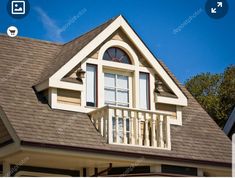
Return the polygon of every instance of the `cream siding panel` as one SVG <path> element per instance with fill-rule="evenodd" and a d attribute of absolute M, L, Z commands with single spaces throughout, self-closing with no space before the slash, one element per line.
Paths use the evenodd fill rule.
<path fill-rule="evenodd" d="M 162 104 L 158 103 L 156 105 L 156 109 L 161 111 L 165 111 L 170 112 L 175 116 L 176 116 L 176 106 L 174 105 L 163 104 L 161 103 Z"/>
<path fill-rule="evenodd" d="M 58 103 L 72 104 L 76 105 L 81 106 L 81 92 L 77 91 L 67 90 L 61 89 L 57 89 L 57 99 Z"/>

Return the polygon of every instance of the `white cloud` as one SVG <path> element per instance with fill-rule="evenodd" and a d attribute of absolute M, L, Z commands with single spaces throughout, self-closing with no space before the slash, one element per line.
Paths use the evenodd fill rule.
<path fill-rule="evenodd" d="M 56 24 L 54 20 L 50 18 L 44 10 L 39 7 L 34 7 L 35 11 L 39 14 L 40 19 L 42 22 L 45 29 L 46 29 L 48 38 L 49 38 L 54 41 L 57 41 L 62 42 L 63 40 L 62 36 L 61 35 L 61 30 Z"/>

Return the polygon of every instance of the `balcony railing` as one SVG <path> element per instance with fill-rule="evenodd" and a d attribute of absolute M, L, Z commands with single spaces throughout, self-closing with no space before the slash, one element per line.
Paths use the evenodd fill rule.
<path fill-rule="evenodd" d="M 136 109 L 132 108 L 128 108 L 116 106 L 111 106 L 109 105 L 95 110 L 89 113 L 91 120 L 97 129 L 100 133 L 107 141 L 107 143 L 114 144 L 134 145 L 148 147 L 166 149 L 170 149 L 171 146 L 170 141 L 170 132 L 169 115 L 162 113 L 153 111 Z"/>

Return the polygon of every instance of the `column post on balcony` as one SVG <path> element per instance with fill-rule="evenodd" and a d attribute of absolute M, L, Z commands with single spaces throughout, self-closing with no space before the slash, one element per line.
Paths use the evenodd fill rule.
<path fill-rule="evenodd" d="M 111 110 L 108 106 L 107 109 L 107 118 L 108 116 L 107 120 L 108 118 L 107 123 L 107 131 L 108 143 L 113 143 L 113 127 L 112 120 L 113 114 L 112 116 Z"/>
<path fill-rule="evenodd" d="M 162 144 L 164 144 L 163 139 L 163 116 L 164 115 L 160 114 L 159 125 L 159 145 L 162 149 L 164 145 Z"/>
<path fill-rule="evenodd" d="M 103 109 L 100 113 L 99 117 L 100 119 L 100 123 L 99 124 L 100 128 L 100 132 L 102 136 L 104 136 L 103 133 L 103 124 L 104 120 L 103 115 L 104 117 L 104 113 Z"/>
<path fill-rule="evenodd" d="M 138 112 L 138 139 L 139 145 L 143 146 L 141 145 L 143 145 L 142 140 L 141 126 L 142 113 Z"/>
<path fill-rule="evenodd" d="M 153 114 L 152 117 L 152 128 L 151 132 L 152 130 L 151 139 L 151 146 L 156 147 L 156 131 L 155 133 L 156 127 L 156 114 Z"/>
<path fill-rule="evenodd" d="M 148 124 L 149 120 L 149 114 L 147 113 L 145 113 L 145 117 L 144 121 L 145 125 L 145 135 L 144 144 L 145 146 L 149 146 L 149 128 Z"/>
<path fill-rule="evenodd" d="M 134 132 L 134 122 L 133 124 L 135 115 L 134 111 L 131 111 L 130 116 L 130 124 L 129 122 L 130 128 L 130 142 L 131 144 L 135 144 L 135 140 L 133 139 L 135 139 Z"/>
<path fill-rule="evenodd" d="M 126 125 L 127 111 L 123 110 L 122 112 L 123 122 L 123 140 L 124 144 L 127 144 L 127 138 L 126 129 Z"/>
<path fill-rule="evenodd" d="M 118 135 L 118 124 L 119 126 L 118 121 L 119 117 L 118 113 L 118 109 L 115 109 L 115 134 L 116 138 L 115 142 L 118 143 L 119 140 Z"/>
<path fill-rule="evenodd" d="M 103 120 L 103 134 L 104 138 L 107 138 L 107 129 L 108 125 L 107 127 L 108 119 L 108 109 L 104 109 Z"/>
<path fill-rule="evenodd" d="M 168 115 L 166 118 L 166 124 L 165 122 L 166 126 L 166 147 L 169 149 L 171 149 L 171 141 L 170 128 L 169 119 L 170 119 Z"/>

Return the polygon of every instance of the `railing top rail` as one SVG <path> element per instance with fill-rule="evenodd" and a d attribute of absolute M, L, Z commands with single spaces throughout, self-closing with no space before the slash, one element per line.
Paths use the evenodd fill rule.
<path fill-rule="evenodd" d="M 108 108 L 108 105 L 104 105 L 106 106 L 103 106 L 92 111 L 88 113 L 88 115 L 92 115 L 92 114 L 103 110 Z"/>
<path fill-rule="evenodd" d="M 91 114 L 101 111 L 105 109 L 116 109 L 130 111 L 139 112 L 151 114 L 156 114 L 160 115 L 159 114 L 163 115 L 170 116 L 170 114 L 164 112 L 158 111 L 154 111 L 141 109 L 135 108 L 125 107 L 119 106 L 108 105 L 101 107 L 93 111 L 89 112 L 89 115 L 93 115 Z"/>

